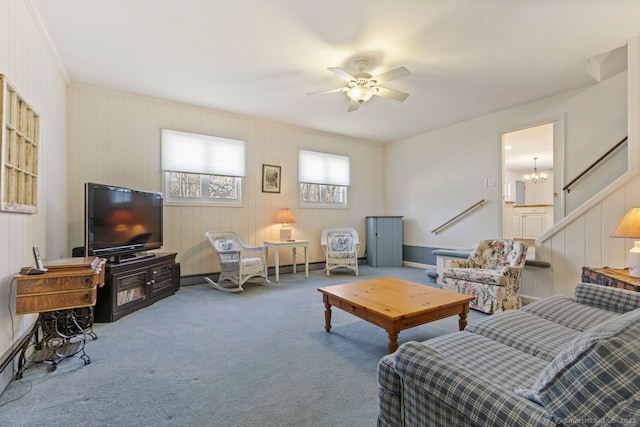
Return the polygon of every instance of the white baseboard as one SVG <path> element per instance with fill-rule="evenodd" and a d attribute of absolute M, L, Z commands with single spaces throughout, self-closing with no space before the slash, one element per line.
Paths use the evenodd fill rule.
<path fill-rule="evenodd" d="M 540 297 L 536 297 L 525 295 L 521 295 L 522 302 L 523 306 L 537 301 L 541 299 Z"/>
<path fill-rule="evenodd" d="M 418 263 L 415 262 L 403 261 L 403 266 L 413 267 L 417 268 L 434 269 L 437 267 L 434 265 Z"/>

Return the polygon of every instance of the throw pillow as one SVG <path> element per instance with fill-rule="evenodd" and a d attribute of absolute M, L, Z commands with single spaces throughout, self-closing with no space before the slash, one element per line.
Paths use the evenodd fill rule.
<path fill-rule="evenodd" d="M 338 252 L 353 251 L 353 238 L 351 234 L 345 234 L 331 233 L 328 237 L 328 247 L 330 251 L 334 252 Z"/>
<path fill-rule="evenodd" d="M 225 252 L 228 251 L 236 251 L 238 250 L 238 246 L 234 240 L 228 239 L 219 239 L 214 242 L 214 246 L 217 251 Z"/>
<path fill-rule="evenodd" d="M 632 397 L 640 391 L 640 309 L 636 309 L 584 331 L 556 356 L 530 389 L 515 389 L 515 393 L 541 404 L 560 423 L 568 422 L 573 419 L 591 419 L 604 420 L 613 408 L 625 402 L 634 401 Z"/>

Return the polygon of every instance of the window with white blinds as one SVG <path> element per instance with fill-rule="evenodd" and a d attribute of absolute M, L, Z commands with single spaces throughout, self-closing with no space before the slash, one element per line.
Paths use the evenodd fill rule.
<path fill-rule="evenodd" d="M 246 173 L 246 149 L 244 141 L 193 133 L 162 129 L 161 134 L 161 168 L 165 175 L 165 199 L 166 203 L 185 204 L 231 204 L 236 205 L 242 203 L 242 179 Z"/>
<path fill-rule="evenodd" d="M 347 207 L 347 191 L 350 184 L 350 159 L 346 156 L 303 150 L 299 150 L 298 162 L 299 188 L 299 198 L 301 206 L 318 207 Z"/>

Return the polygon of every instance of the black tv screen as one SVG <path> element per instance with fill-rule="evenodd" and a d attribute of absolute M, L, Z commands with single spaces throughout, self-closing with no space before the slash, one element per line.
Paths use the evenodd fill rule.
<path fill-rule="evenodd" d="M 163 245 L 162 225 L 163 221 L 163 204 L 162 193 L 138 190 L 116 186 L 92 183 L 85 183 L 85 241 L 86 255 L 107 256 L 127 254 L 159 248 Z"/>

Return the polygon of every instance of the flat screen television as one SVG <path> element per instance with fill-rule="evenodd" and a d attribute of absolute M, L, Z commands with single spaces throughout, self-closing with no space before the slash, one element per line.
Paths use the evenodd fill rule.
<path fill-rule="evenodd" d="M 163 244 L 163 200 L 162 193 L 138 190 L 110 185 L 91 183 L 85 183 L 85 255 L 93 256 L 113 257 L 117 260 L 127 256 L 135 256 L 137 252 L 161 248 Z"/>

